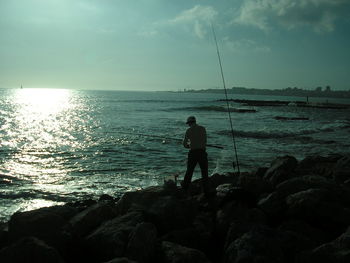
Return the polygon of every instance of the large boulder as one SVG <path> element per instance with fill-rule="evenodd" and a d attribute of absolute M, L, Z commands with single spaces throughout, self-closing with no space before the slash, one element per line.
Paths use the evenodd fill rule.
<path fill-rule="evenodd" d="M 76 209 L 67 205 L 63 206 L 58 206 L 46 207 L 35 210 L 24 212 L 18 212 L 12 215 L 8 225 L 9 227 L 9 236 L 11 240 L 16 240 L 22 237 L 29 236 L 34 236 L 44 241 L 49 245 L 64 251 L 65 244 L 70 238 L 70 236 L 64 229 L 64 227 L 72 216 L 76 213 Z"/>
<path fill-rule="evenodd" d="M 256 208 L 251 208 L 241 204 L 242 203 L 233 201 L 227 204 L 219 210 L 217 211 L 216 218 L 216 231 L 215 229 L 216 234 L 222 242 L 225 242 L 226 236 L 229 230 L 232 223 L 235 222 L 240 222 L 244 221 L 249 224 L 264 224 L 266 221 L 266 217 L 264 213 L 260 209 Z"/>
<path fill-rule="evenodd" d="M 220 209 L 216 212 L 216 234 L 221 237 L 219 238 L 224 240 L 226 236 L 228 230 L 231 223 L 232 222 L 241 218 L 250 208 L 244 205 L 239 202 L 234 201 L 230 201 L 232 202 L 227 203 Z"/>
<path fill-rule="evenodd" d="M 85 239 L 85 249 L 90 259 L 96 262 L 101 262 L 110 260 L 114 258 L 124 256 L 126 251 L 129 240 L 129 236 L 135 229 L 136 225 L 144 221 L 144 217 L 142 213 L 134 211 L 121 216 L 115 218 L 104 223 L 89 235 Z"/>
<path fill-rule="evenodd" d="M 113 203 L 108 201 L 101 201 L 89 207 L 77 214 L 72 218 L 71 218 L 67 227 L 71 233 L 75 236 L 80 237 L 84 236 L 88 234 L 102 223 L 116 216 L 117 214 L 115 207 Z"/>
<path fill-rule="evenodd" d="M 153 224 L 149 223 L 139 223 L 135 228 L 131 234 L 127 247 L 126 252 L 126 256 L 130 259 L 132 259 L 140 263 L 144 263 L 153 262 L 154 257 L 156 248 L 157 240 L 157 232 L 156 228 Z"/>
<path fill-rule="evenodd" d="M 7 224 L 4 223 L 0 223 L 0 249 L 6 245 L 8 241 L 8 233 Z"/>
<path fill-rule="evenodd" d="M 350 179 L 350 156 L 345 156 L 343 157 L 337 161 L 333 170 L 333 177 L 337 183 L 343 183 L 346 181 Z"/>
<path fill-rule="evenodd" d="M 152 187 L 139 191 L 125 193 L 117 204 L 118 209 L 122 214 L 129 210 L 134 210 L 143 211 L 148 221 L 152 222 L 157 228 L 160 234 L 163 234 L 170 231 L 183 228 L 189 226 L 192 222 L 197 210 L 197 203 L 190 199 L 180 198 L 177 196 L 177 192 L 171 193 L 165 191 L 163 187 Z"/>
<path fill-rule="evenodd" d="M 33 262 L 38 263 L 64 263 L 64 261 L 58 252 L 53 248 L 49 246 L 42 241 L 34 237 L 26 237 L 19 240 L 13 244 L 0 250 L 0 263 L 31 263 Z"/>
<path fill-rule="evenodd" d="M 314 226 L 310 223 L 308 223 L 302 220 L 294 219 L 290 219 L 285 221 L 277 228 L 281 231 L 287 232 L 290 233 L 294 233 L 295 235 L 303 237 L 304 244 L 304 248 L 307 249 L 312 249 L 328 241 L 328 238 L 326 233 L 319 228 L 318 228 Z"/>
<path fill-rule="evenodd" d="M 171 196 L 176 195 L 176 192 L 170 191 L 165 187 L 161 186 L 153 186 L 137 191 L 133 191 L 124 193 L 120 200 L 117 203 L 117 209 L 120 214 L 125 214 L 128 210 L 133 209 L 146 209 L 149 207 L 160 198 L 166 196 Z"/>
<path fill-rule="evenodd" d="M 335 155 L 326 157 L 322 156 L 309 156 L 300 161 L 295 171 L 301 175 L 317 175 L 325 177 L 330 178 L 332 177 L 333 169 L 336 163 L 342 156 L 338 155 Z"/>
<path fill-rule="evenodd" d="M 197 229 L 193 227 L 189 227 L 184 229 L 174 230 L 168 233 L 161 237 L 161 241 L 166 241 L 178 244 L 185 247 L 196 249 L 200 250 L 205 251 L 206 248 L 208 248 L 208 243 L 209 237 L 203 236 Z"/>
<path fill-rule="evenodd" d="M 316 248 L 310 251 L 299 254 L 297 263 L 306 263 L 310 262 L 327 263 L 331 262 L 334 263 L 345 263 L 350 262 L 350 226 L 345 232 L 333 241 L 328 243 L 323 244 Z"/>
<path fill-rule="evenodd" d="M 173 243 L 165 241 L 163 241 L 161 247 L 161 257 L 160 262 L 167 263 L 190 263 L 188 262 L 195 263 L 209 263 L 209 261 L 203 252 L 200 251 L 195 249 L 189 248 Z"/>
<path fill-rule="evenodd" d="M 349 207 L 350 203 L 350 194 L 349 190 L 344 188 L 333 181 L 329 179 L 319 176 L 311 175 L 304 176 L 293 178 L 283 182 L 276 186 L 275 191 L 268 195 L 262 198 L 258 202 L 258 206 L 270 217 L 278 220 L 284 218 L 288 207 L 286 202 L 286 198 L 291 195 L 295 194 L 299 192 L 306 191 L 310 189 L 324 189 L 328 191 L 333 193 L 336 197 L 340 204 L 345 207 Z"/>
<path fill-rule="evenodd" d="M 138 262 L 131 260 L 125 257 L 120 257 L 122 258 L 116 258 L 104 263 L 138 263 Z"/>
<path fill-rule="evenodd" d="M 287 207 L 285 199 L 286 198 L 285 193 L 279 191 L 275 191 L 264 197 L 259 200 L 257 206 L 267 215 L 270 220 L 275 221 L 279 221 L 283 219 L 284 218 Z"/>
<path fill-rule="evenodd" d="M 259 226 L 266 225 L 267 221 L 266 215 L 259 209 L 258 208 L 254 208 L 246 211 L 235 219 L 231 221 L 227 235 L 225 241 L 225 249 L 227 249 L 230 244 L 245 233 L 257 226 Z"/>
<path fill-rule="evenodd" d="M 242 263 L 267 262 L 282 263 L 286 262 L 281 242 L 281 239 L 276 231 L 265 226 L 255 226 L 249 231 L 245 233 L 230 244 L 226 250 L 224 256 L 223 262 L 228 263 Z"/>
<path fill-rule="evenodd" d="M 219 201 L 219 206 L 223 206 L 224 204 L 229 202 L 232 201 L 236 201 L 251 207 L 256 206 L 256 202 L 257 196 L 253 193 L 248 191 L 242 187 L 233 185 L 234 184 L 221 184 L 223 185 L 219 185 L 216 189 L 216 194 Z"/>
<path fill-rule="evenodd" d="M 154 223 L 161 234 L 177 229 L 181 229 L 187 227 L 191 225 L 195 216 L 197 212 L 197 207 L 196 203 L 189 200 L 179 200 L 171 196 L 164 196 L 155 201 L 154 203 L 149 205 L 148 209 L 145 210 L 145 214 L 150 221 Z"/>
<path fill-rule="evenodd" d="M 317 225 L 330 231 L 330 233 L 337 233 L 336 230 L 341 231 L 350 223 L 350 209 L 345 207 L 341 204 L 341 200 L 338 199 L 335 193 L 327 189 L 309 189 L 288 196 L 286 199 L 288 216 L 295 218 L 299 218 L 307 222 Z"/>
<path fill-rule="evenodd" d="M 276 191 L 282 193 L 286 196 L 300 191 L 303 191 L 314 188 L 325 189 L 335 194 L 340 202 L 345 206 L 350 207 L 350 189 L 347 188 L 334 182 L 334 180 L 319 176 L 315 175 L 308 175 L 294 178 L 280 184 L 276 187 Z"/>
<path fill-rule="evenodd" d="M 251 194 L 257 198 L 261 196 L 262 194 L 271 192 L 273 190 L 272 187 L 272 183 L 269 181 L 264 179 L 260 176 L 256 174 L 254 175 L 249 174 L 247 175 L 240 175 L 238 180 L 237 185 L 241 187 Z"/>
<path fill-rule="evenodd" d="M 284 157 L 279 157 L 274 160 L 271 164 L 267 171 L 265 172 L 264 179 L 269 181 L 273 184 L 271 185 L 275 185 L 291 178 L 294 176 L 294 171 L 297 166 L 298 162 L 295 157 L 291 156 L 282 156 Z"/>

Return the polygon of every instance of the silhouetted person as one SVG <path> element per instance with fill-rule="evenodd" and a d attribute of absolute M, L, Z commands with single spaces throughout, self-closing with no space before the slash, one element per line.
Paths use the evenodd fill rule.
<path fill-rule="evenodd" d="M 208 161 L 207 157 L 206 148 L 207 139 L 206 130 L 203 126 L 197 125 L 195 116 L 191 116 L 187 118 L 186 124 L 190 125 L 186 131 L 185 136 L 183 142 L 183 146 L 190 149 L 188 153 L 187 169 L 182 186 L 186 193 L 190 185 L 193 173 L 198 162 L 201 170 L 202 180 L 202 185 L 204 194 L 209 194 L 208 189 Z"/>

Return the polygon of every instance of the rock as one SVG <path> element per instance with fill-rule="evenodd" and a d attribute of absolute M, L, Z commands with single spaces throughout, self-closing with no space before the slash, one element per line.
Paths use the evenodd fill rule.
<path fill-rule="evenodd" d="M 347 186 L 345 187 L 350 188 L 350 179 L 349 179 L 345 181 L 344 182 L 344 186 Z"/>
<path fill-rule="evenodd" d="M 185 228 L 191 225 L 196 214 L 198 209 L 196 203 L 188 200 L 179 200 L 171 196 L 164 196 L 155 201 L 154 203 L 149 205 L 147 209 L 144 210 L 147 217 L 151 222 L 155 224 L 160 234 L 162 234 L 173 230 Z"/>
<path fill-rule="evenodd" d="M 266 223 L 266 217 L 264 213 L 259 209 L 255 208 L 251 208 L 236 202 L 232 202 L 227 204 L 221 209 L 217 211 L 216 220 L 216 234 L 220 237 L 219 239 L 224 243 L 231 224 L 236 221 L 244 221 L 254 223 Z"/>
<path fill-rule="evenodd" d="M 255 173 L 255 175 L 253 176 L 260 177 L 262 178 L 265 174 L 266 172 L 269 168 L 267 167 L 259 167 Z"/>
<path fill-rule="evenodd" d="M 326 263 L 330 262 L 335 263 L 343 263 L 350 262 L 350 226 L 344 233 L 332 242 L 323 244 L 316 248 L 308 252 L 301 253 L 299 254 L 297 263 L 306 263 L 311 262 Z"/>
<path fill-rule="evenodd" d="M 135 209 L 141 211 L 143 211 L 148 220 L 154 224 L 161 235 L 172 230 L 179 229 L 189 226 L 192 222 L 197 210 L 196 202 L 186 199 L 180 199 L 175 195 L 167 195 L 170 193 L 165 192 L 163 188 L 156 187 L 152 187 L 141 191 L 125 193 L 117 204 L 118 208 L 122 213 L 131 209 Z"/>
<path fill-rule="evenodd" d="M 255 173 L 228 174 L 224 175 L 215 174 L 208 179 L 215 195 L 209 197 L 202 194 L 201 180 L 194 180 L 191 195 L 185 195 L 176 185 L 156 186 L 138 191 L 125 193 L 118 201 L 109 195 L 102 195 L 98 202 L 91 199 L 77 202 L 64 206 L 58 206 L 14 214 L 8 224 L 8 231 L 5 224 L 0 224 L 0 260 L 6 262 L 11 255 L 15 263 L 19 256 L 12 253 L 14 247 L 25 255 L 29 249 L 24 248 L 22 238 L 26 236 L 33 236 L 34 241 L 26 242 L 45 258 L 48 254 L 46 250 L 53 251 L 52 260 L 38 258 L 37 262 L 62 262 L 62 258 L 68 262 L 137 262 L 141 263 L 156 262 L 241 262 L 277 262 L 295 263 L 318 262 L 349 262 L 350 230 L 344 231 L 349 227 L 350 217 L 350 194 L 349 161 L 348 157 L 336 155 L 329 157 L 320 157 L 306 158 L 298 164 L 295 158 L 288 156 L 277 158 L 268 169 L 262 168 Z"/>
<path fill-rule="evenodd" d="M 332 174 L 335 181 L 339 183 L 343 183 L 348 180 L 350 179 L 350 156 L 344 156 L 344 157 L 340 159 L 337 161 L 333 170 L 333 174 Z"/>
<path fill-rule="evenodd" d="M 18 212 L 13 215 L 12 216 L 9 222 L 9 236 L 11 240 L 16 240 L 22 237 L 27 236 L 33 236 L 38 238 L 44 241 L 49 245 L 59 249 L 61 251 L 65 249 L 65 244 L 70 238 L 69 234 L 65 231 L 64 232 L 63 226 L 68 222 L 69 218 L 76 213 L 76 209 L 66 205 L 62 206 L 58 206 L 46 207 L 35 210 L 24 212 Z"/>
<path fill-rule="evenodd" d="M 206 257 L 205 254 L 198 250 L 181 246 L 177 244 L 165 241 L 163 241 L 162 244 L 161 248 L 162 252 L 161 260 L 159 261 L 166 263 L 190 263 L 188 262 L 195 263 L 209 263 L 209 261 Z"/>
<path fill-rule="evenodd" d="M 72 234 L 78 237 L 82 237 L 88 234 L 102 223 L 116 216 L 117 212 L 115 207 L 112 202 L 101 201 L 93 205 L 82 211 L 73 217 L 69 222 L 67 227 Z"/>
<path fill-rule="evenodd" d="M 223 263 L 259 262 L 264 262 L 285 263 L 285 258 L 281 244 L 281 240 L 277 232 L 265 226 L 255 226 L 248 232 L 244 234 L 229 245 L 225 252 Z"/>
<path fill-rule="evenodd" d="M 276 187 L 276 191 L 283 193 L 283 192 L 287 195 L 313 188 L 326 189 L 335 194 L 340 202 L 345 206 L 350 207 L 350 189 L 346 188 L 342 185 L 337 184 L 332 180 L 324 177 L 318 176 L 314 176 L 303 176 L 296 178 L 291 179 L 285 182 L 280 184 Z"/>
<path fill-rule="evenodd" d="M 275 191 L 263 198 L 258 201 L 258 207 L 262 209 L 269 217 L 277 220 L 285 218 L 285 213 L 287 209 L 286 198 L 290 195 L 303 191 L 310 189 L 323 189 L 327 190 L 335 195 L 337 199 L 342 206 L 349 207 L 350 193 L 348 189 L 343 188 L 332 181 L 324 177 L 311 175 L 312 176 L 303 176 L 295 178 L 290 179 L 276 186 Z"/>
<path fill-rule="evenodd" d="M 238 176 L 231 174 L 218 174 L 216 173 L 214 174 L 208 178 L 208 187 L 209 192 L 215 192 L 215 190 L 219 185 L 226 184 L 236 184 L 238 179 Z M 193 195 L 198 195 L 202 193 L 202 179 L 195 179 L 197 180 L 193 180 L 190 186 L 190 194 Z"/>
<path fill-rule="evenodd" d="M 211 189 L 216 189 L 219 185 L 226 184 L 236 184 L 238 179 L 238 176 L 234 175 L 229 175 L 213 174 L 213 175 L 209 177 L 209 184 Z"/>
<path fill-rule="evenodd" d="M 188 227 L 190 228 L 181 229 L 172 231 L 168 233 L 161 237 L 161 241 L 166 241 L 178 244 L 182 246 L 195 249 L 202 250 L 207 247 L 208 244 L 204 244 L 205 241 L 202 238 L 202 233 L 200 233 L 197 229 L 193 227 Z"/>
<path fill-rule="evenodd" d="M 280 170 L 278 170 L 274 172 L 269 179 L 269 181 L 273 187 L 275 187 L 279 184 L 285 181 L 293 178 L 297 176 L 296 175 L 294 172 L 290 171 Z"/>
<path fill-rule="evenodd" d="M 256 204 L 256 196 L 255 196 L 251 193 L 245 190 L 244 188 L 232 185 L 233 184 L 222 184 L 224 185 L 220 185 L 216 188 L 217 196 L 220 201 L 220 206 L 224 205 L 226 203 L 235 200 L 233 201 L 238 201 L 247 205 L 248 206 L 255 206 Z"/>
<path fill-rule="evenodd" d="M 126 192 L 117 203 L 117 207 L 119 214 L 125 214 L 128 210 L 132 208 L 143 209 L 147 208 L 162 197 L 167 196 L 173 196 L 177 194 L 176 192 L 169 192 L 168 189 L 167 189 L 162 186 L 153 186 L 138 191 Z"/>
<path fill-rule="evenodd" d="M 296 172 L 301 175 L 317 175 L 322 176 L 327 178 L 331 178 L 332 177 L 333 169 L 337 161 L 342 156 L 336 155 L 327 157 L 319 156 L 309 156 L 304 159 L 300 161 L 296 169 Z"/>
<path fill-rule="evenodd" d="M 150 223 L 141 223 L 136 226 L 134 230 L 131 234 L 129 242 L 126 251 L 126 256 L 130 259 L 132 259 L 140 263 L 145 263 L 152 262 L 155 255 L 155 252 L 157 240 L 157 231 L 154 225 Z"/>
<path fill-rule="evenodd" d="M 9 241 L 9 237 L 8 233 L 7 224 L 3 223 L 0 223 L 0 249 L 5 246 L 8 242 Z"/>
<path fill-rule="evenodd" d="M 186 246 L 202 250 L 203 251 L 207 251 L 207 255 L 211 253 L 212 251 L 215 255 L 215 246 L 216 248 L 215 241 L 215 236 L 214 238 L 216 228 L 215 213 L 214 214 L 212 210 L 208 212 L 202 212 L 198 213 L 193 222 L 193 226 L 198 234 L 200 239 L 196 246 L 192 245 L 194 246 L 184 245 Z"/>
<path fill-rule="evenodd" d="M 19 240 L 15 243 L 10 246 L 4 248 L 0 250 L 0 263 L 23 263 L 27 262 L 44 263 L 64 263 L 64 261 L 58 252 L 53 248 L 49 246 L 42 241 L 34 237 L 26 237 Z"/>
<path fill-rule="evenodd" d="M 320 176 L 314 175 L 305 175 L 307 176 L 303 176 L 295 178 L 290 179 L 276 186 L 276 191 L 279 192 L 285 196 L 287 196 L 294 193 L 306 190 L 313 188 L 327 189 L 336 191 L 340 190 L 339 186 L 335 184 L 332 180 Z"/>
<path fill-rule="evenodd" d="M 129 236 L 135 228 L 137 224 L 143 222 L 144 218 L 143 214 L 137 211 L 133 211 L 122 216 L 115 218 L 104 223 L 88 236 L 86 237 L 85 242 L 85 246 L 88 253 L 89 258 L 97 262 L 106 261 L 110 260 L 117 257 L 123 257 L 125 253 L 129 239 Z"/>
<path fill-rule="evenodd" d="M 296 235 L 303 236 L 304 240 L 304 249 L 310 249 L 315 248 L 323 243 L 327 242 L 327 236 L 325 232 L 324 232 L 320 229 L 315 227 L 308 223 L 301 220 L 293 219 L 289 219 L 281 224 L 278 228 L 278 229 L 282 231 L 291 233 L 295 233 Z"/>
<path fill-rule="evenodd" d="M 285 193 L 278 191 L 276 191 L 262 198 L 258 201 L 258 202 L 257 206 L 268 216 L 270 221 L 279 221 L 283 219 L 284 218 L 287 207 L 285 197 L 286 199 Z"/>
<path fill-rule="evenodd" d="M 257 175 L 240 175 L 238 180 L 237 185 L 241 187 L 251 194 L 256 198 L 260 197 L 262 194 L 271 192 L 273 190 L 271 182 L 268 181 Z"/>
<path fill-rule="evenodd" d="M 286 200 L 288 208 L 287 214 L 293 218 L 299 218 L 313 224 L 315 224 L 323 228 L 328 229 L 332 233 L 338 233 L 336 232 L 343 229 L 349 224 L 350 220 L 350 209 L 346 208 L 342 206 L 340 201 L 334 193 L 326 189 L 309 189 L 288 196 Z"/>
<path fill-rule="evenodd" d="M 97 201 L 92 199 L 86 199 L 82 200 L 79 200 L 74 202 L 70 202 L 66 205 L 68 205 L 75 208 L 79 211 L 80 211 L 84 210 L 93 205 L 97 203 Z"/>
<path fill-rule="evenodd" d="M 114 197 L 107 194 L 103 194 L 103 196 L 102 194 L 98 200 L 98 202 L 104 202 L 108 201 L 111 202 L 115 202 L 119 200 L 119 198 L 114 198 Z"/>
<path fill-rule="evenodd" d="M 98 202 L 102 202 L 100 201 L 105 202 L 103 201 L 115 202 L 119 200 L 118 198 L 115 198 L 107 194 L 104 194 L 100 196 Z"/>
<path fill-rule="evenodd" d="M 131 260 L 125 257 L 120 257 L 122 258 L 116 258 L 111 260 L 107 262 L 104 263 L 138 263 L 138 262 Z"/>
<path fill-rule="evenodd" d="M 298 162 L 295 157 L 289 156 L 282 156 L 284 157 L 279 157 L 274 160 L 271 164 L 269 169 L 265 172 L 264 178 L 265 180 L 269 180 L 274 184 L 278 183 L 276 181 L 282 182 L 282 178 L 285 179 L 289 179 L 291 175 L 290 174 L 294 171 L 297 166 Z M 284 173 L 285 174 L 289 174 L 285 176 L 287 178 L 283 178 Z M 275 178 L 278 177 L 278 179 Z"/>
<path fill-rule="evenodd" d="M 266 225 L 267 221 L 266 215 L 259 209 L 255 208 L 247 210 L 245 214 L 243 214 L 236 219 L 232 221 L 231 222 L 229 228 L 228 233 L 225 240 L 225 249 L 227 249 L 230 244 L 245 233 L 252 229 L 254 227 L 256 227 L 262 225 Z"/>

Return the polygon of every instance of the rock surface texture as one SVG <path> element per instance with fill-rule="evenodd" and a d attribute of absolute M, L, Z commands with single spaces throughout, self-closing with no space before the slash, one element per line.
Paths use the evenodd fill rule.
<path fill-rule="evenodd" d="M 190 192 L 184 193 L 181 188 L 168 182 L 163 186 L 154 186 L 138 191 L 125 193 L 120 198 L 104 195 L 96 200 L 88 200 L 24 212 L 16 212 L 7 223 L 0 226 L 0 262 L 5 263 L 29 262 L 62 263 L 84 262 L 89 263 L 154 263 L 204 263 L 208 262 L 237 263 L 263 262 L 290 263 L 328 262 L 341 263 L 350 262 L 350 156 L 333 155 L 328 157 L 312 156 L 300 161 L 291 156 L 279 157 L 272 161 L 270 167 L 259 167 L 255 172 L 238 174 L 212 175 L 209 179 L 212 195 L 206 196 L 201 193 L 201 180 L 192 181 Z"/>

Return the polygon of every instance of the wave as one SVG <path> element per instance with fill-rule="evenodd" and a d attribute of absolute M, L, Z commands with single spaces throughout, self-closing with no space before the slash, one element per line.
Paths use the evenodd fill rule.
<path fill-rule="evenodd" d="M 295 135 L 295 133 L 279 133 L 273 132 L 255 131 L 234 131 L 234 135 L 238 137 L 245 138 L 265 139 L 284 138 L 290 137 L 294 137 Z M 224 135 L 231 136 L 231 131 L 225 130 L 226 131 L 222 131 L 216 132 L 220 135 Z"/>
<path fill-rule="evenodd" d="M 332 123 L 328 125 L 325 125 L 319 128 L 309 129 L 305 129 L 297 131 L 292 132 L 274 131 L 273 130 L 269 131 L 260 131 L 262 130 L 253 131 L 235 130 L 234 132 L 235 136 L 239 137 L 248 138 L 264 139 L 285 138 L 293 138 L 303 136 L 308 135 L 320 133 L 329 133 L 338 131 L 340 129 L 350 129 L 350 124 L 347 122 L 340 122 L 336 123 Z M 227 130 L 219 131 L 218 130 L 217 134 L 231 136 L 231 131 Z"/>
<path fill-rule="evenodd" d="M 209 106 L 203 106 L 189 107 L 175 108 L 167 109 L 167 111 L 176 111 L 180 110 L 195 111 L 207 111 L 224 112 L 228 112 L 227 107 L 225 106 L 219 106 L 211 105 Z M 243 113 L 248 112 L 256 112 L 256 110 L 249 108 L 230 108 L 230 112 L 239 112 Z"/>
<path fill-rule="evenodd" d="M 264 139 L 289 139 L 305 143 L 331 144 L 336 142 L 332 140 L 329 140 L 315 139 L 309 136 L 305 136 L 305 134 L 309 134 L 316 133 L 315 129 L 314 131 L 303 131 L 299 133 L 285 132 L 276 132 L 254 131 L 234 131 L 234 135 L 237 137 L 243 138 Z M 219 131 L 218 134 L 220 135 L 224 135 L 231 136 L 231 131 Z"/>

